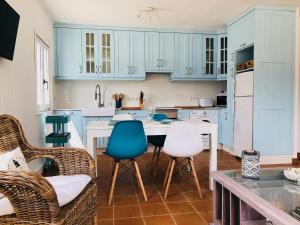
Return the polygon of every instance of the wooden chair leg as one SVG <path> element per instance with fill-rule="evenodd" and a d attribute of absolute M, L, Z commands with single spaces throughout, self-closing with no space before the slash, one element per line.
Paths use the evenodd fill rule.
<path fill-rule="evenodd" d="M 91 224 L 96 225 L 97 225 L 98 221 L 97 219 L 97 215 L 95 215 L 93 219 L 93 223 Z"/>
<path fill-rule="evenodd" d="M 170 170 L 172 162 L 172 159 L 170 159 L 168 165 L 166 173 L 164 179 L 163 183 L 163 187 L 165 187 L 167 182 Z"/>
<path fill-rule="evenodd" d="M 134 163 L 135 161 L 136 160 L 131 160 L 132 166 L 132 168 L 134 171 L 135 178 L 138 185 L 139 189 L 141 189 L 140 183 L 138 177 L 137 171 Z"/>
<path fill-rule="evenodd" d="M 200 199 L 203 199 L 203 197 L 201 189 L 199 183 L 197 174 L 195 168 L 193 161 L 193 160 L 194 159 L 190 158 L 188 159 L 190 164 L 191 168 L 195 183 L 198 193 L 200 197 Z"/>
<path fill-rule="evenodd" d="M 169 189 L 172 178 L 173 173 L 176 161 L 176 159 L 174 158 L 172 158 L 171 167 L 170 165 L 170 170 L 169 174 L 166 188 L 165 192 L 164 199 L 166 199 L 168 194 Z"/>
<path fill-rule="evenodd" d="M 150 161 L 149 168 L 150 170 L 152 168 L 152 164 L 155 157 L 156 156 L 157 146 L 154 147 L 154 153 L 153 151 L 152 157 Z"/>
<path fill-rule="evenodd" d="M 109 195 L 109 199 L 108 204 L 111 205 L 114 191 L 115 187 L 115 185 L 117 177 L 119 166 L 119 162 L 116 162 L 115 165 L 114 172 L 112 178 L 110 191 Z"/>
<path fill-rule="evenodd" d="M 157 173 L 157 169 L 159 162 L 161 150 L 161 148 L 159 147 L 157 152 L 155 164 L 153 175 L 153 178 L 156 178 Z"/>
<path fill-rule="evenodd" d="M 141 176 L 137 162 L 134 160 L 134 164 L 137 176 L 140 186 L 141 189 L 145 200 L 147 202 L 148 200 L 144 186 Z"/>

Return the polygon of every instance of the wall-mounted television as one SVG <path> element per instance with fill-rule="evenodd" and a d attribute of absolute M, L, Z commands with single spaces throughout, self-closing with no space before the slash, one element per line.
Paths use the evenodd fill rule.
<path fill-rule="evenodd" d="M 8 59 L 12 61 L 13 59 L 14 53 L 17 34 L 19 23 L 20 17 L 18 13 L 4 0 L 0 0 L 0 57 L 2 57 Z"/>

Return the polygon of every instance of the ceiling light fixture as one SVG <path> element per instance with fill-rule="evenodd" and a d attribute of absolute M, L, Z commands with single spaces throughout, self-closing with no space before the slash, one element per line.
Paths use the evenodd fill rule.
<path fill-rule="evenodd" d="M 155 7 L 146 7 L 145 9 L 139 10 L 139 15 L 138 13 L 137 18 L 141 19 L 143 17 L 149 17 L 147 18 L 152 19 L 153 17 L 158 18 L 160 18 L 160 16 L 159 12 L 163 10 Z"/>

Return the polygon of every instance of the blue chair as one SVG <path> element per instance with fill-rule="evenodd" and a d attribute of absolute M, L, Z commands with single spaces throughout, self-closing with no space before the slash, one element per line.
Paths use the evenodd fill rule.
<path fill-rule="evenodd" d="M 110 157 L 114 158 L 114 165 L 111 185 L 108 204 L 111 205 L 117 177 L 119 168 L 120 166 L 132 174 L 134 174 L 141 189 L 145 199 L 147 202 L 147 197 L 141 176 L 138 165 L 135 158 L 143 154 L 147 149 L 147 138 L 146 138 L 142 122 L 137 120 L 133 120 L 129 121 L 121 121 L 116 123 L 112 132 L 105 154 Z M 128 162 L 121 163 L 122 160 L 126 160 Z M 131 162 L 131 167 L 126 166 Z"/>
<path fill-rule="evenodd" d="M 153 136 L 149 136 L 148 139 L 148 143 L 150 143 L 155 146 L 154 149 L 154 151 L 149 166 L 151 170 L 153 162 L 155 159 L 155 164 L 154 168 L 153 177 L 156 177 L 157 169 L 160 158 L 160 156 L 161 150 L 164 145 L 164 144 L 166 137 L 165 135 L 157 135 Z M 153 120 L 157 121 L 161 121 L 165 119 L 168 119 L 167 115 L 163 114 L 158 114 L 158 113 L 153 115 Z"/>

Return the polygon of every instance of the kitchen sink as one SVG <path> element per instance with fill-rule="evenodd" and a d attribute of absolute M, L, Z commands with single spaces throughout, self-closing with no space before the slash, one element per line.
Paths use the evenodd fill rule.
<path fill-rule="evenodd" d="M 111 107 L 106 107 L 102 108 L 83 108 L 82 111 L 82 116 L 85 117 L 111 117 L 115 115 L 116 113 L 116 109 Z"/>

